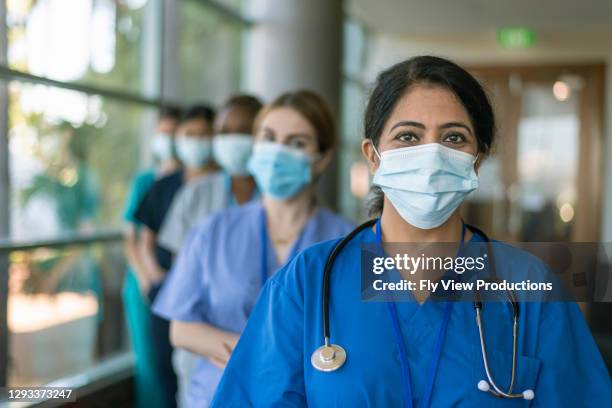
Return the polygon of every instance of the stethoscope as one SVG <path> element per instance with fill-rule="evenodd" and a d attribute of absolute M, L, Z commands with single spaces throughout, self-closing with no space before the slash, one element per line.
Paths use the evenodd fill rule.
<path fill-rule="evenodd" d="M 330 372 L 338 370 L 346 362 L 347 356 L 346 350 L 338 344 L 331 343 L 330 338 L 329 306 L 330 300 L 330 276 L 336 258 L 343 249 L 353 238 L 364 230 L 372 227 L 378 222 L 377 218 L 366 222 L 354 229 L 333 248 L 325 263 L 322 286 L 322 315 L 324 344 L 315 350 L 311 356 L 311 363 L 314 368 L 323 372 Z M 513 292 L 509 291 L 506 294 L 512 310 L 513 330 L 513 350 L 511 380 L 510 384 L 505 391 L 496 384 L 491 373 L 486 348 L 483 322 L 481 317 L 483 304 L 477 291 L 473 303 L 476 314 L 476 322 L 478 329 L 483 362 L 487 378 L 480 381 L 476 386 L 480 391 L 487 392 L 496 397 L 503 398 L 522 398 L 526 400 L 531 400 L 535 397 L 534 390 L 527 389 L 520 393 L 514 393 L 513 389 L 515 384 L 518 334 L 519 306 Z M 478 228 L 463 224 L 465 228 L 483 237 L 487 245 L 488 261 L 491 275 L 495 277 L 495 264 L 490 240 L 486 234 Z M 443 338 L 448 317 L 445 317 L 446 323 L 442 325 L 439 338 Z M 407 362 L 400 358 L 403 372 L 407 372 Z M 445 311 L 446 316 L 450 315 L 450 301 Z M 438 340 L 436 347 L 441 349 L 441 344 Z M 409 388 L 411 384 L 407 383 L 405 388 Z M 435 378 L 435 366 L 432 374 Z"/>

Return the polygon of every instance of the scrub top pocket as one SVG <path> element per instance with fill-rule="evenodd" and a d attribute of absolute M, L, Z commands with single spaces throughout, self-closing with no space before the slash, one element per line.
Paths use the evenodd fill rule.
<path fill-rule="evenodd" d="M 480 391 L 477 387 L 478 382 L 482 380 L 487 380 L 480 345 L 474 345 L 472 349 L 473 358 L 472 375 L 473 390 L 471 394 L 474 404 L 471 406 L 486 407 L 530 407 L 532 402 L 539 398 L 536 388 L 541 365 L 541 361 L 536 358 L 519 355 L 517 357 L 515 382 L 512 393 L 521 393 L 529 388 L 535 392 L 535 396 L 534 400 L 527 400 L 520 398 L 509 399 L 496 397 L 488 392 Z M 487 350 L 487 355 L 492 378 L 502 391 L 507 391 L 509 385 L 511 380 L 512 366 L 512 351 L 500 351 L 490 346 Z"/>

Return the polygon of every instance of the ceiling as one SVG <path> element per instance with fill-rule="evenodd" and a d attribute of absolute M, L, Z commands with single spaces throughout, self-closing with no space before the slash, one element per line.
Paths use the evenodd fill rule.
<path fill-rule="evenodd" d="M 571 31 L 612 29 L 612 0 L 347 0 L 348 13 L 363 21 L 369 27 L 380 32 L 413 34 L 418 33 L 463 33 L 495 30 L 501 27 L 516 25 L 525 26 L 541 31 Z"/>

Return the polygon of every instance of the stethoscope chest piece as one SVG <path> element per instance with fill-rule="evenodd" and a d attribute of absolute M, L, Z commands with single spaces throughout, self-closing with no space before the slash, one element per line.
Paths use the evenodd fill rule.
<path fill-rule="evenodd" d="M 314 368 L 320 371 L 327 372 L 335 371 L 344 365 L 347 356 L 345 350 L 340 346 L 333 344 L 324 345 L 316 349 L 311 356 L 311 363 Z"/>

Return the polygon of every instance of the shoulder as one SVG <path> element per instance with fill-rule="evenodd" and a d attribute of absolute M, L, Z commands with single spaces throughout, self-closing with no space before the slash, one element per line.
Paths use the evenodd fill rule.
<path fill-rule="evenodd" d="M 318 290 L 323 278 L 324 266 L 333 248 L 339 243 L 342 238 L 337 238 L 318 243 L 309 247 L 298 254 L 289 262 L 273 275 L 269 280 L 269 284 L 293 299 L 297 303 L 303 306 L 304 302 L 305 292 L 311 290 Z"/>
<path fill-rule="evenodd" d="M 174 172 L 167 175 L 163 176 L 156 181 L 155 183 L 156 185 L 165 186 L 172 185 L 181 184 L 183 179 L 184 174 L 183 170 L 179 170 Z"/>
<path fill-rule="evenodd" d="M 202 234 L 206 232 L 210 234 L 214 234 L 216 239 L 221 239 L 220 234 L 228 234 L 246 226 L 246 224 L 251 223 L 260 216 L 261 210 L 261 203 L 257 201 L 251 202 L 241 206 L 232 206 L 213 213 L 195 225 L 192 230 Z M 240 237 L 240 239 L 246 239 L 246 237 Z"/>
<path fill-rule="evenodd" d="M 309 247 L 298 254 L 269 280 L 273 284 L 282 288 L 299 302 L 303 302 L 307 292 L 319 291 L 323 277 L 325 265 L 334 249 L 345 237 L 344 236 L 320 242 Z M 354 279 L 355 275 L 355 268 L 360 268 L 360 252 L 363 244 L 370 242 L 373 236 L 370 231 L 365 230 L 354 236 L 336 256 L 333 267 L 332 279 Z"/>
<path fill-rule="evenodd" d="M 355 225 L 353 222 L 338 214 L 326 208 L 319 208 L 316 215 L 321 225 L 336 232 L 338 236 L 347 234 L 354 229 Z"/>
<path fill-rule="evenodd" d="M 173 186 L 180 185 L 182 181 L 183 175 L 182 169 L 178 171 L 174 172 L 167 175 L 163 176 L 155 181 L 152 186 L 150 192 L 154 193 L 165 190 Z"/>
<path fill-rule="evenodd" d="M 133 185 L 136 186 L 141 186 L 153 184 L 155 181 L 155 172 L 152 170 L 147 170 L 149 169 L 145 170 L 142 170 L 136 173 L 134 177 L 133 178 Z"/>
<path fill-rule="evenodd" d="M 155 173 L 150 170 L 142 170 L 135 175 L 132 180 L 131 189 L 131 199 L 136 201 L 140 201 L 145 194 L 147 193 L 155 181 Z"/>
<path fill-rule="evenodd" d="M 216 178 L 214 174 L 207 175 L 203 175 L 194 180 L 184 184 L 179 190 L 175 199 L 175 201 L 188 200 L 192 197 L 196 197 L 205 194 L 210 193 L 210 191 L 215 185 L 214 179 Z"/>

